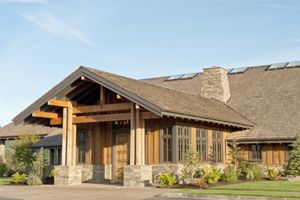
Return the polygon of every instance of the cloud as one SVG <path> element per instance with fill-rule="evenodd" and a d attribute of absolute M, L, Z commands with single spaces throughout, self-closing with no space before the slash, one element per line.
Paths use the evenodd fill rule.
<path fill-rule="evenodd" d="M 16 3 L 31 4 L 43 4 L 48 3 L 48 0 L 0 0 L 0 2 Z"/>
<path fill-rule="evenodd" d="M 86 34 L 69 26 L 65 23 L 59 19 L 58 19 L 53 16 L 48 14 L 48 15 L 27 16 L 25 16 L 25 18 L 33 23 L 46 32 L 47 32 L 51 34 L 67 38 L 75 39 L 80 41 L 88 45 L 93 46 L 94 46 L 94 44 L 89 38 Z"/>

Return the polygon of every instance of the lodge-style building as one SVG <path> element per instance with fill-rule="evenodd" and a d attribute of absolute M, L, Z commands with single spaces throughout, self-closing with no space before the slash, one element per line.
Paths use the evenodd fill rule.
<path fill-rule="evenodd" d="M 57 155 L 61 155 L 61 165 L 56 166 L 55 184 L 78 184 L 82 182 L 122 182 L 125 186 L 150 185 L 156 182 L 157 176 L 164 171 L 179 172 L 186 149 L 192 144 L 198 152 L 202 161 L 224 165 L 228 162 L 228 143 L 236 139 L 243 149 L 244 159 L 269 165 L 281 165 L 286 162 L 288 146 L 294 139 L 300 128 L 299 122 L 300 112 L 296 112 L 300 106 L 297 97 L 299 93 L 300 62 L 289 62 L 255 67 L 239 68 L 228 70 L 218 67 L 205 68 L 202 73 L 193 73 L 139 80 L 129 78 L 86 67 L 81 67 L 74 72 L 13 119 L 15 124 L 30 124 L 62 128 L 61 136 L 50 135 L 39 142 L 35 147 L 40 147 L 61 142 L 61 149 Z"/>

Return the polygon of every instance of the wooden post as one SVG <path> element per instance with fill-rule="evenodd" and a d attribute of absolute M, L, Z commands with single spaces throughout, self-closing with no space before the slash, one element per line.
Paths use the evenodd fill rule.
<path fill-rule="evenodd" d="M 135 109 L 135 105 L 133 102 L 131 105 L 131 111 L 130 115 L 131 113 L 130 122 L 130 165 L 134 165 L 135 163 L 135 145 L 136 125 L 135 114 L 136 116 Z"/>
<path fill-rule="evenodd" d="M 145 163 L 145 134 L 144 121 L 141 117 L 141 113 L 140 108 L 138 105 L 136 108 L 136 165 L 144 165 Z"/>
<path fill-rule="evenodd" d="M 101 84 L 100 89 L 100 104 L 102 107 L 105 103 L 105 89 Z"/>
<path fill-rule="evenodd" d="M 63 108 L 63 126 L 62 143 L 62 156 L 61 165 L 63 166 L 67 165 L 67 161 L 66 163 L 67 157 L 67 108 Z"/>
<path fill-rule="evenodd" d="M 76 151 L 76 147 L 74 148 L 74 143 L 73 145 L 74 140 L 73 123 L 73 119 L 72 106 L 68 106 L 67 111 L 67 165 L 73 165 L 74 161 L 72 160 L 74 159 L 73 152 L 75 148 Z"/>

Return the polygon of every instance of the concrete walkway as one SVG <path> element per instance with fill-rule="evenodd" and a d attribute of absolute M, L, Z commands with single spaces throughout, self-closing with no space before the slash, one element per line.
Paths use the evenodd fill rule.
<path fill-rule="evenodd" d="M 120 199 L 124 200 L 159 199 L 169 199 L 165 197 L 164 198 L 158 197 L 162 194 L 173 190 L 150 188 L 125 188 L 120 186 L 110 185 L 88 184 L 83 184 L 78 186 L 46 186 L 48 185 L 40 186 L 0 186 L 0 200 L 115 200 Z"/>

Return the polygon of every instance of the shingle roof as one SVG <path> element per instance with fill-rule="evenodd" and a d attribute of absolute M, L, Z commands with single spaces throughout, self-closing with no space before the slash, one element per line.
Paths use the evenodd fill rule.
<path fill-rule="evenodd" d="M 202 97 L 195 95 L 182 92 L 176 90 L 163 87 L 153 84 L 142 81 L 129 78 L 105 72 L 97 70 L 90 68 L 87 69 L 91 71 L 107 80 L 132 93 L 159 107 L 160 111 L 163 113 L 172 113 L 186 116 L 190 116 L 203 119 L 208 121 L 213 120 L 217 122 L 234 124 L 244 126 L 251 126 L 255 125 L 252 122 L 235 111 L 227 105 L 219 101 Z"/>
<path fill-rule="evenodd" d="M 52 133 L 43 138 L 34 144 L 33 143 L 32 148 L 39 148 L 43 147 L 44 148 L 57 147 L 61 147 L 62 145 L 62 134 L 59 132 L 55 132 L 57 133 Z"/>
<path fill-rule="evenodd" d="M 61 133 L 61 129 L 48 127 L 37 125 L 31 125 L 29 124 L 25 125 L 21 124 L 15 125 L 12 123 L 10 123 L 4 126 L 5 127 L 0 128 L 0 139 L 6 139 L 15 138 L 21 135 L 32 135 L 45 136 L 49 134 L 57 133 Z"/>
<path fill-rule="evenodd" d="M 230 134 L 229 138 L 233 138 L 241 140 L 282 140 L 294 138 L 296 133 L 300 131 L 300 67 L 274 70 L 266 70 L 267 66 L 259 66 L 257 67 L 251 67 L 243 73 L 233 74 L 228 74 L 231 96 L 228 105 L 255 123 L 255 127 L 249 130 L 241 131 Z M 167 87 L 197 95 L 200 95 L 202 80 L 202 75 L 201 73 L 194 78 L 187 80 L 165 81 L 166 77 L 153 78 L 144 80 L 146 82 L 155 84 Z"/>
<path fill-rule="evenodd" d="M 206 98 L 191 94 L 170 89 L 153 84 L 147 83 L 143 81 L 129 78 L 101 71 L 91 68 L 81 67 L 74 72 L 35 102 L 14 118 L 14 122 L 18 123 L 26 118 L 34 111 L 47 102 L 51 98 L 55 97 L 57 93 L 63 90 L 69 84 L 81 76 L 85 76 L 90 79 L 126 97 L 139 105 L 143 106 L 158 115 L 173 116 L 206 121 L 229 125 L 241 128 L 248 128 L 254 125 L 252 122 L 228 106 L 216 100 Z"/>

